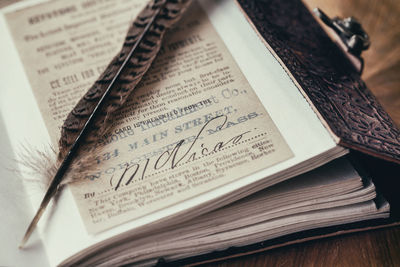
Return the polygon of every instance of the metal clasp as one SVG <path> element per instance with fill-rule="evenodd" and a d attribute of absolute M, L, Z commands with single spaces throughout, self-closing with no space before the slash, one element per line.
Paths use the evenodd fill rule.
<path fill-rule="evenodd" d="M 338 17 L 330 18 L 321 10 L 319 8 L 315 8 L 313 11 L 319 18 L 337 34 L 345 46 L 348 52 L 360 60 L 361 66 L 359 70 L 361 74 L 363 67 L 363 61 L 361 57 L 362 51 L 368 49 L 370 45 L 370 41 L 369 36 L 363 28 L 361 24 L 353 17 L 344 18 L 344 19 Z"/>

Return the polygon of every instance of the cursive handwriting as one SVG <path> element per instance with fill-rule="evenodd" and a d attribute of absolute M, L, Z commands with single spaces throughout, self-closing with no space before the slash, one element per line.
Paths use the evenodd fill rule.
<path fill-rule="evenodd" d="M 167 150 L 165 151 L 154 160 L 147 158 L 145 160 L 144 166 L 138 163 L 132 164 L 128 164 L 119 179 L 113 190 L 118 190 L 122 184 L 129 185 L 135 180 L 143 180 L 149 168 L 154 172 L 166 168 L 173 169 L 180 165 L 194 161 L 202 157 L 216 153 L 232 145 L 238 144 L 246 134 L 250 133 L 250 131 L 245 131 L 235 135 L 231 138 L 219 141 L 207 146 L 204 142 L 199 142 L 207 137 L 207 129 L 213 129 L 217 134 L 226 124 L 228 119 L 226 115 L 222 115 L 214 118 L 205 123 L 187 149 L 181 148 L 185 141 L 185 139 L 180 140 L 171 151 Z M 110 184 L 113 184 L 110 179 Z"/>

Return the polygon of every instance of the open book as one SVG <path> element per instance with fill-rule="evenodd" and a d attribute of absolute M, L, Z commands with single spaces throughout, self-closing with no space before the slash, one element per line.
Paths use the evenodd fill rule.
<path fill-rule="evenodd" d="M 64 188 L 38 225 L 38 231 L 23 250 L 17 251 L 17 245 L 33 213 L 38 206 L 45 190 L 44 181 L 37 181 L 26 169 L 26 158 L 20 154 L 23 147 L 45 150 L 51 145 L 55 148 L 64 118 L 121 48 L 128 25 L 147 2 L 142 0 L 89 1 L 85 0 L 55 1 L 23 1 L 3 8 L 0 23 L 1 37 L 1 116 L 2 168 L 2 206 L 8 231 L 2 232 L 2 242 L 12 241 L 3 265 L 63 265 L 116 266 L 131 263 L 150 266 L 162 258 L 168 262 L 235 246 L 242 246 L 305 230 L 389 216 L 389 204 L 375 192 L 374 183 L 367 177 L 362 177 L 345 157 L 349 150 L 342 145 L 349 140 L 333 131 L 329 118 L 323 118 L 323 112 L 313 104 L 276 49 L 263 36 L 246 10 L 251 7 L 227 0 L 196 0 L 175 28 L 168 33 L 160 54 L 125 106 L 115 115 L 113 126 L 105 136 L 95 144 L 94 169 L 79 181 Z M 21 170 L 21 180 L 10 169 Z M 377 151 L 387 159 L 392 157 L 384 151 Z M 394 148 L 394 161 L 400 158 Z M 359 144 L 350 143 L 349 147 L 359 147 Z"/>

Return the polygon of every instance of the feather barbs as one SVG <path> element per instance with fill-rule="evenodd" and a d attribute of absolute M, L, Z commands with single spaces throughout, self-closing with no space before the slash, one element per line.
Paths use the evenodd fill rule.
<path fill-rule="evenodd" d="M 152 0 L 139 14 L 137 18 L 130 27 L 121 51 L 113 59 L 99 78 L 79 101 L 74 108 L 68 115 L 62 127 L 59 145 L 58 161 L 59 166 L 34 217 L 27 230 L 21 243 L 20 248 L 24 245 L 33 231 L 51 199 L 57 192 L 64 179 L 66 172 L 71 171 L 71 165 L 82 143 L 88 143 L 100 139 L 108 128 L 114 112 L 122 106 L 150 67 L 160 49 L 162 40 L 165 33 L 181 16 L 192 0 Z"/>
<path fill-rule="evenodd" d="M 94 142 L 103 136 L 108 126 L 112 120 L 112 114 L 124 104 L 134 89 L 138 84 L 151 65 L 161 47 L 161 42 L 165 33 L 180 17 L 191 1 L 187 0 L 166 0 L 160 1 L 155 0 L 148 4 L 145 8 L 138 16 L 129 29 L 122 48 L 120 52 L 111 62 L 99 78 L 78 103 L 73 110 L 67 117 L 62 128 L 61 137 L 59 143 L 59 159 L 64 158 L 71 145 L 73 144 L 99 100 L 116 75 L 119 75 L 118 80 L 114 83 L 111 91 L 95 120 L 90 127 L 90 133 L 86 135 L 86 142 Z M 129 54 L 134 46 L 136 46 L 136 50 L 134 54 L 129 57 Z M 121 66 L 126 60 L 126 65 L 121 71 Z"/>

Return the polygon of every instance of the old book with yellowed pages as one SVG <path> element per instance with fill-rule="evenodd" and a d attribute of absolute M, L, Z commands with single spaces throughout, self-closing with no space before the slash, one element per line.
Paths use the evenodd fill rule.
<path fill-rule="evenodd" d="M 1 233 L 3 242 L 13 241 L 0 265 L 38 266 L 116 266 L 129 264 L 154 265 L 162 258 L 168 263 L 234 247 L 240 247 L 313 229 L 321 229 L 363 221 L 392 223 L 391 205 L 374 185 L 374 178 L 367 175 L 349 152 L 355 150 L 396 163 L 400 162 L 400 133 L 367 89 L 340 51 L 328 38 L 301 4 L 293 0 L 281 5 L 296 6 L 296 16 L 279 20 L 279 1 L 256 1 L 202 0 L 194 1 L 174 28 L 167 32 L 163 45 L 153 64 L 123 106 L 113 115 L 111 128 L 96 142 L 84 144 L 82 150 L 92 154 L 93 162 L 78 181 L 67 185 L 52 202 L 38 226 L 38 230 L 21 251 L 17 246 L 46 189 L 45 182 L 37 180 L 25 165 L 47 164 L 47 162 L 29 161 L 20 153 L 27 147 L 46 152 L 57 146 L 61 127 L 67 115 L 120 50 L 130 23 L 148 2 L 143 0 L 90 1 L 86 0 L 60 1 L 20 1 L 4 7 L 0 21 L 1 41 L 1 142 L 2 210 L 7 218 Z M 319 41 L 329 43 L 328 52 L 318 50 Z M 309 40 L 316 31 L 318 37 L 313 43 Z M 313 21 L 308 26 L 296 22 Z"/>

